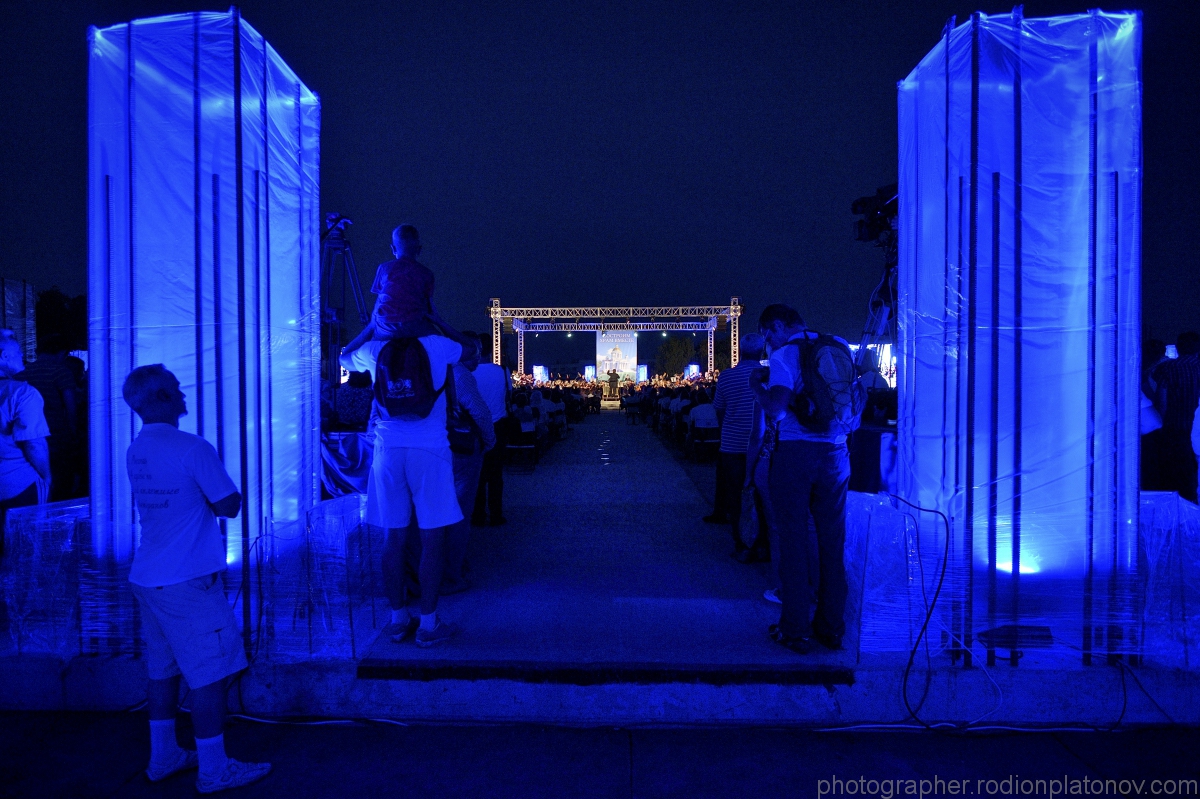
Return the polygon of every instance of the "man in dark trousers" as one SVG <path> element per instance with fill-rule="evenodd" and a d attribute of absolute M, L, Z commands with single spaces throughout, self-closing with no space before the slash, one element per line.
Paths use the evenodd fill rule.
<path fill-rule="evenodd" d="M 745 482 L 747 450 L 754 417 L 755 396 L 750 386 L 750 378 L 755 369 L 759 368 L 765 344 L 763 337 L 755 332 L 742 337 L 740 344 L 740 358 L 737 366 L 723 371 L 718 378 L 716 392 L 713 402 L 720 423 L 721 439 L 717 468 L 716 492 L 713 514 L 704 521 L 719 522 L 727 518 L 731 522 L 734 542 L 733 557 L 744 563 L 767 559 L 766 542 L 762 542 L 757 551 L 752 552 L 744 545 L 740 530 L 741 492 Z"/>
<path fill-rule="evenodd" d="M 501 366 L 491 363 L 480 363 L 474 373 L 479 390 L 491 413 L 496 445 L 484 454 L 482 471 L 470 523 L 479 526 L 489 523 L 495 527 L 507 523 L 503 513 L 503 461 L 508 435 L 508 398 L 510 381 L 506 370 Z"/>
<path fill-rule="evenodd" d="M 760 316 L 759 329 L 771 351 L 770 366 L 754 374 L 750 384 L 769 421 L 778 425 L 777 441 L 770 465 L 769 491 L 778 532 L 781 612 L 780 622 L 767 630 L 773 640 L 802 655 L 814 650 L 816 641 L 832 650 L 841 649 L 847 588 L 844 563 L 845 508 L 850 472 L 845 434 L 833 432 L 815 432 L 802 426 L 791 404 L 803 388 L 799 343 L 817 336 L 807 330 L 799 313 L 785 304 L 769 305 Z M 816 528 L 820 576 L 815 615 L 810 621 L 814 592 L 809 573 L 807 537 L 810 512 Z"/>

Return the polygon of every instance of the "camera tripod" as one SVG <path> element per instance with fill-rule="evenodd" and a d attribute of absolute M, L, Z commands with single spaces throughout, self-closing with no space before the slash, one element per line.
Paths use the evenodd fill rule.
<path fill-rule="evenodd" d="M 321 313 L 323 358 L 330 387 L 330 403 L 332 407 L 333 418 L 337 418 L 337 389 L 341 376 L 340 355 L 342 347 L 342 336 L 347 309 L 347 292 L 352 293 L 360 323 L 364 328 L 370 319 L 350 244 L 344 235 L 352 220 L 339 214 L 329 213 L 326 217 L 324 230 L 321 237 Z"/>

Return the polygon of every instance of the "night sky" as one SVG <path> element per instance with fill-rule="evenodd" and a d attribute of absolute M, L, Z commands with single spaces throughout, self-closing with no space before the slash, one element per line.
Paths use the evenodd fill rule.
<path fill-rule="evenodd" d="M 934 44 L 951 13 L 963 20 L 976 8 L 956 2 L 699 3 L 381 3 L 248 2 L 241 11 L 322 99 L 321 207 L 355 219 L 350 234 L 364 284 L 388 253 L 388 233 L 400 221 L 417 225 L 438 284 L 435 301 L 451 323 L 483 329 L 487 298 L 498 295 L 506 305 L 723 303 L 738 294 L 754 319 L 765 304 L 780 300 L 796 305 L 812 327 L 858 338 L 869 293 L 882 269 L 881 251 L 852 240 L 849 202 L 897 179 L 896 85 Z M 0 25 L 7 35 L 0 67 L 0 205 L 5 223 L 0 254 L 0 274 L 79 294 L 86 290 L 86 28 L 179 11 L 225 9 L 172 2 L 5 2 L 0 5 Z M 1200 220 L 1200 2 L 1145 3 L 1143 321 L 1153 334 L 1171 341 L 1180 330 L 1200 327 L 1200 270 L 1196 230 Z M 1084 11 L 1086 4 L 1030 2 L 1026 17 Z M 992 5 L 981 10 L 1006 14 L 1009 6 Z"/>

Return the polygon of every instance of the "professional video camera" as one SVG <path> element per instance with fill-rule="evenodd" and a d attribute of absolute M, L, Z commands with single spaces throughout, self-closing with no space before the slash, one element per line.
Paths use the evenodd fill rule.
<path fill-rule="evenodd" d="M 898 234 L 895 223 L 898 216 L 898 184 L 893 184 L 878 188 L 873 196 L 860 197 L 851 203 L 851 212 L 864 218 L 855 221 L 855 240 L 871 243 L 885 250 L 883 275 L 869 298 L 867 320 L 860 343 L 859 360 L 864 356 L 868 345 L 886 334 L 894 317 L 897 292 L 896 280 L 898 260 Z"/>
<path fill-rule="evenodd" d="M 321 238 L 322 240 L 331 235 L 335 238 L 343 238 L 348 227 L 353 224 L 352 220 L 342 215 L 333 212 L 326 214 L 325 225 L 325 229 L 322 234 Z"/>
<path fill-rule="evenodd" d="M 851 205 L 851 213 L 865 217 L 854 222 L 855 238 L 859 241 L 876 243 L 882 246 L 887 246 L 886 238 L 890 238 L 890 234 L 894 232 L 894 222 L 898 214 L 898 183 L 878 188 L 875 195 L 857 198 Z"/>

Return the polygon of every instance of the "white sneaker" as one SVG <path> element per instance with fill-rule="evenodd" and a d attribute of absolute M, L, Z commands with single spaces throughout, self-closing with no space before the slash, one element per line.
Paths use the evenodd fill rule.
<path fill-rule="evenodd" d="M 400 643 L 413 635 L 417 628 L 419 621 L 416 617 L 410 617 L 407 621 L 402 624 L 389 622 L 381 632 L 381 637 L 386 636 L 394 643 Z"/>
<path fill-rule="evenodd" d="M 782 604 L 781 600 L 778 595 L 778 590 L 774 588 L 765 590 L 763 596 L 766 601 L 777 604 Z"/>
<path fill-rule="evenodd" d="M 206 794 L 250 784 L 266 776 L 271 771 L 271 763 L 245 763 L 232 759 L 228 759 L 225 768 L 216 779 L 206 779 L 202 773 L 198 778 L 196 786 L 199 793 Z"/>
<path fill-rule="evenodd" d="M 429 647 L 448 640 L 460 632 L 459 626 L 453 623 L 439 620 L 434 630 L 430 631 L 426 631 L 419 628 L 416 630 L 415 641 L 416 645 L 420 647 Z"/>
<path fill-rule="evenodd" d="M 197 751 L 179 748 L 173 756 L 160 763 L 151 762 L 146 771 L 147 778 L 152 782 L 159 782 L 179 772 L 198 768 L 198 760 Z"/>

